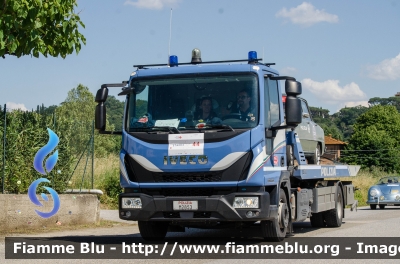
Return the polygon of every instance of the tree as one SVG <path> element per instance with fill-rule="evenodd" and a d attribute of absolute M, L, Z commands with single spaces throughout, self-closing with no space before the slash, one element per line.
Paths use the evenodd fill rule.
<path fill-rule="evenodd" d="M 331 115 L 329 115 L 329 110 L 327 109 L 323 109 L 321 106 L 320 108 L 316 107 L 312 107 L 310 106 L 309 108 L 313 119 L 320 118 L 327 118 Z"/>
<path fill-rule="evenodd" d="M 357 107 L 343 108 L 336 113 L 332 115 L 334 123 L 335 123 L 339 130 L 343 133 L 344 139 L 346 141 L 350 138 L 354 131 L 354 124 L 355 124 L 358 117 L 366 112 L 369 108 L 362 106 L 355 106 Z"/>
<path fill-rule="evenodd" d="M 365 113 L 358 117 L 354 126 L 354 132 L 351 137 L 349 142 L 348 149 L 352 151 L 345 152 L 346 154 L 342 160 L 349 163 L 359 164 L 365 167 L 375 166 L 384 168 L 387 171 L 400 171 L 400 115 L 394 106 L 383 106 L 379 105 L 371 108 Z"/>
<path fill-rule="evenodd" d="M 74 136 L 73 137 L 70 144 L 73 150 L 73 153 L 77 156 L 84 151 L 91 135 L 95 111 L 96 104 L 94 96 L 85 85 L 80 84 L 76 87 L 69 91 L 66 99 L 60 106 L 56 108 L 56 113 L 57 119 L 66 119 L 72 122 L 70 128 Z M 94 150 L 96 156 L 105 156 L 110 153 L 118 151 L 121 144 L 121 137 L 99 134 L 96 130 L 95 135 L 94 144 L 95 152 Z M 106 124 L 107 130 L 114 130 L 114 126 L 110 125 L 107 119 Z"/>
<path fill-rule="evenodd" d="M 116 131 L 121 131 L 122 129 L 122 120 L 124 109 L 124 102 L 122 102 L 117 99 L 113 96 L 108 96 L 107 100 L 105 103 L 107 115 L 109 120 L 110 124 L 114 126 Z"/>
<path fill-rule="evenodd" d="M 43 115 L 44 114 L 48 115 L 52 115 L 55 111 L 55 110 L 57 107 L 56 105 L 52 105 L 48 107 L 45 107 L 43 103 L 41 106 L 37 105 L 37 108 L 36 113 Z"/>
<path fill-rule="evenodd" d="M 369 103 L 370 106 L 383 105 L 383 106 L 388 105 L 392 105 L 396 107 L 399 112 L 400 112 L 400 97 L 399 97 L 393 96 L 395 97 L 384 98 L 376 97 L 369 99 L 368 103 Z"/>
<path fill-rule="evenodd" d="M 46 58 L 49 55 L 55 57 L 60 56 L 64 58 L 75 50 L 78 54 L 81 48 L 81 43 L 86 44 L 86 39 L 78 30 L 80 26 L 85 27 L 80 19 L 79 14 L 74 13 L 74 7 L 78 5 L 76 0 L 48 0 L 44 1 L 40 0 L 5 0 L 0 2 L 0 56 L 5 57 L 4 55 L 14 55 L 18 57 L 31 54 L 35 57 L 39 57 L 39 53 L 43 54 Z"/>

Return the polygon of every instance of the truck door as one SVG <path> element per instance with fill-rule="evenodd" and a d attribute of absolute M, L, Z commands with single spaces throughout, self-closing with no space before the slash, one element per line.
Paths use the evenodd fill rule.
<path fill-rule="evenodd" d="M 264 120 L 265 128 L 269 128 L 272 126 L 279 126 L 281 122 L 280 119 L 279 95 L 278 88 L 278 84 L 276 80 L 272 80 L 268 78 L 264 78 Z M 277 147 L 276 145 L 280 143 L 280 139 L 278 138 L 282 135 L 278 135 L 276 140 L 267 138 L 266 141 L 267 154 L 271 156 L 273 149 Z M 275 144 L 275 146 L 271 146 L 271 144 Z M 280 133 L 283 135 L 285 133 Z M 282 151 L 277 151 L 280 152 Z"/>

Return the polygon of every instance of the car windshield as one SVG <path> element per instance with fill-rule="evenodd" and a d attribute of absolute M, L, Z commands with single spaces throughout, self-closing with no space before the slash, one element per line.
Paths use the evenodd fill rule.
<path fill-rule="evenodd" d="M 381 178 L 377 184 L 379 185 L 386 184 L 398 184 L 400 181 L 400 176 L 389 176 L 391 177 L 387 177 Z"/>
<path fill-rule="evenodd" d="M 255 127 L 258 123 L 259 109 L 259 100 L 257 75 L 250 73 L 244 73 L 228 74 L 219 74 L 199 75 L 193 76 L 189 75 L 158 78 L 136 78 L 130 85 L 133 89 L 128 98 L 127 117 L 126 127 L 129 132 L 168 133 L 182 133 L 200 129 L 223 132 Z"/>

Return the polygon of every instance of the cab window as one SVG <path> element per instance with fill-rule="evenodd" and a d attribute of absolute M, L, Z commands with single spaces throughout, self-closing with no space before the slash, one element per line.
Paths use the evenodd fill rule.
<path fill-rule="evenodd" d="M 271 80 L 268 78 L 266 78 L 264 83 L 264 91 L 265 121 L 265 125 L 266 127 L 270 127 L 276 124 L 276 123 L 280 124 L 280 114 L 279 101 L 278 84 L 276 80 Z"/>
<path fill-rule="evenodd" d="M 311 120 L 310 114 L 307 106 L 305 102 L 303 101 L 301 101 L 302 111 L 303 120 L 307 120 L 307 121 Z"/>

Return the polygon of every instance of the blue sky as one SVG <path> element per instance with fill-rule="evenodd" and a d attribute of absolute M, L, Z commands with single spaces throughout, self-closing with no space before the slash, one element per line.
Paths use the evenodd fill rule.
<path fill-rule="evenodd" d="M 291 75 L 303 83 L 303 96 L 311 106 L 327 108 L 333 113 L 345 106 L 366 105 L 369 98 L 394 96 L 400 89 L 400 1 L 394 0 L 371 1 L 325 0 L 314 1 L 230 0 L 117 0 L 111 1 L 79 0 L 77 9 L 86 28 L 81 30 L 87 39 L 87 43 L 78 54 L 69 55 L 66 59 L 49 57 L 36 58 L 29 56 L 18 58 L 10 56 L 0 60 L 0 104 L 11 108 L 31 109 L 42 103 L 46 106 L 59 104 L 64 101 L 69 91 L 80 83 L 88 87 L 94 94 L 102 84 L 120 82 L 128 79 L 134 64 L 167 63 L 171 7 L 172 10 L 171 54 L 178 56 L 180 62 L 189 62 L 192 48 L 201 49 L 203 61 L 245 59 L 249 50 L 255 50 L 264 61 L 277 63 L 274 67 L 283 75 Z M 109 93 L 117 96 L 118 87 Z"/>

